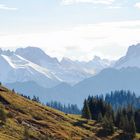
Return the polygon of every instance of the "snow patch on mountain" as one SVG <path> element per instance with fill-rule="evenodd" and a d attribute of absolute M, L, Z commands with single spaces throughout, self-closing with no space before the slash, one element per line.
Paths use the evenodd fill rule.
<path fill-rule="evenodd" d="M 59 62 L 57 59 L 58 58 L 53 58 L 48 55 L 42 50 L 38 48 L 34 47 L 29 47 L 25 48 L 18 48 L 15 53 L 32 62 L 40 66 L 48 69 L 60 79 L 64 82 L 68 83 L 72 85 L 75 84 L 84 79 L 90 77 L 94 75 L 100 71 L 104 68 L 108 67 L 110 64 L 109 60 L 108 62 L 104 60 L 100 59 L 96 60 L 96 59 L 89 62 L 86 62 L 74 61 L 70 59 L 65 57 Z"/>
<path fill-rule="evenodd" d="M 136 44 L 138 45 L 133 45 L 129 47 L 127 52 L 125 56 L 121 58 L 115 63 L 114 67 L 119 69 L 122 68 L 132 67 L 136 67 L 140 68 L 140 44 Z"/>
<path fill-rule="evenodd" d="M 73 85 L 85 79 L 97 74 L 98 73 L 103 69 L 109 67 L 111 64 L 111 62 L 107 60 L 96 57 L 92 60 L 88 62 L 80 61 L 74 61 L 70 59 L 65 57 L 60 62 L 56 59 L 58 58 L 53 58 L 48 55 L 42 50 L 40 48 L 34 47 L 27 47 L 25 48 L 17 48 L 15 52 L 9 51 L 11 50 L 4 51 L 0 49 L 0 62 L 3 69 L 4 76 L 1 76 L 0 80 L 5 81 L 3 82 L 10 80 L 10 82 L 15 82 L 20 81 L 18 82 L 28 81 L 32 81 L 39 82 L 40 80 L 40 86 L 42 83 L 46 87 L 50 87 L 48 81 L 51 80 L 50 84 L 54 82 L 54 84 L 64 82 Z"/>
<path fill-rule="evenodd" d="M 49 87 L 54 86 L 60 83 L 62 80 L 56 76 L 47 69 L 39 66 L 39 65 L 33 63 L 13 53 L 8 53 L 8 54 L 4 52 L 5 53 L 1 53 L 0 58 L 1 71 L 0 74 L 1 75 L 0 80 L 5 83 L 10 82 L 10 83 L 19 81 L 20 82 L 30 81 L 34 81 L 43 86 Z"/>

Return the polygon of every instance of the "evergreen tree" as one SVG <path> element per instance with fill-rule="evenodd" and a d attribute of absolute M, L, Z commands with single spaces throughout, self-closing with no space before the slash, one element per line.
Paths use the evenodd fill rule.
<path fill-rule="evenodd" d="M 82 117 L 86 118 L 90 118 L 89 116 L 91 115 L 91 117 L 93 120 L 97 120 L 98 122 L 102 122 L 103 130 L 109 134 L 112 134 L 114 131 L 114 127 L 118 127 L 119 129 L 123 130 L 124 134 L 127 138 L 131 138 L 135 136 L 136 132 L 140 132 L 140 110 L 136 109 L 136 107 L 140 106 L 140 97 L 136 98 L 135 94 L 130 92 L 131 91 L 124 91 L 123 90 L 119 91 L 111 92 L 111 95 L 107 94 L 105 98 L 98 96 L 95 97 L 89 96 L 87 100 L 84 101 L 84 106 L 82 112 Z M 114 102 L 116 106 L 114 109 L 112 106 L 112 105 Z M 122 102 L 122 107 L 121 105 Z M 135 105 L 134 103 L 135 101 Z"/>
<path fill-rule="evenodd" d="M 116 113 L 115 118 L 115 126 L 118 127 L 120 126 L 120 119 L 122 115 L 121 110 L 120 108 L 119 108 Z"/>
<path fill-rule="evenodd" d="M 40 103 L 40 101 L 39 97 L 33 96 L 32 102 L 33 101 L 34 101 L 38 103 Z"/>
<path fill-rule="evenodd" d="M 105 115 L 102 122 L 103 126 L 102 124 L 103 128 L 107 134 L 113 134 L 114 132 L 114 126 L 113 122 L 111 118 L 107 118 L 107 116 Z"/>
<path fill-rule="evenodd" d="M 133 104 L 133 107 L 138 108 L 140 107 L 140 97 L 136 97 L 135 93 L 133 92 L 122 90 L 118 91 L 111 91 L 111 92 L 110 94 L 106 94 L 105 99 L 106 102 L 110 103 L 113 107 L 115 109 L 119 108 L 120 107 L 129 106 L 127 105 L 132 106 Z"/>
<path fill-rule="evenodd" d="M 87 119 L 91 119 L 91 114 L 87 100 L 86 101 L 85 99 L 84 104 L 82 111 L 82 117 Z"/>
<path fill-rule="evenodd" d="M 134 138 L 135 134 L 136 136 L 136 128 L 135 123 L 133 118 L 131 118 L 130 123 L 130 132 Z"/>
<path fill-rule="evenodd" d="M 52 102 L 47 102 L 46 105 L 53 108 L 61 111 L 65 113 L 72 114 L 81 114 L 81 111 L 76 104 L 70 104 L 66 105 L 56 101 L 50 101 Z"/>
<path fill-rule="evenodd" d="M 98 116 L 98 122 L 102 122 L 103 119 L 102 114 L 103 113 L 99 113 Z"/>
<path fill-rule="evenodd" d="M 12 89 L 12 93 L 15 93 L 15 91 L 16 90 Z"/>
<path fill-rule="evenodd" d="M 135 113 L 135 121 L 137 132 L 140 133 L 140 110 L 137 110 Z"/>
<path fill-rule="evenodd" d="M 125 132 L 129 132 L 130 127 L 128 117 L 127 115 L 124 115 L 124 120 L 123 129 Z"/>

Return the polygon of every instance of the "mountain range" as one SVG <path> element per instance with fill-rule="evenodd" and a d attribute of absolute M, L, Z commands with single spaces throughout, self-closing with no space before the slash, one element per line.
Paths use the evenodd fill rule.
<path fill-rule="evenodd" d="M 136 44 L 138 45 L 133 45 L 128 48 L 127 54 L 115 62 L 110 61 L 103 59 L 103 60 L 96 56 L 92 61 L 86 62 L 73 61 L 67 58 L 63 58 L 60 62 L 55 58 L 51 58 L 38 48 L 29 47 L 24 49 L 22 48 L 18 49 L 14 52 L 12 52 L 12 56 L 15 56 L 21 58 L 29 63 L 36 65 L 34 66 L 39 66 L 39 68 L 47 69 L 49 74 L 51 78 L 48 80 L 55 81 L 53 86 L 45 86 L 40 82 L 38 83 L 35 79 L 22 80 L 24 81 L 19 80 L 10 82 L 5 82 L 5 85 L 12 89 L 13 87 L 17 91 L 31 96 L 35 95 L 40 97 L 41 101 L 45 103 L 47 101 L 56 100 L 65 103 L 75 103 L 81 107 L 84 99 L 89 95 L 95 95 L 104 94 L 113 90 L 121 90 L 121 89 L 134 91 L 138 95 L 140 95 L 140 89 L 139 85 L 140 81 L 140 44 Z M 2 52 L 0 57 L 4 58 L 5 53 Z M 35 48 L 36 52 L 32 55 L 30 54 Z M 13 60 L 12 63 L 17 62 Z M 19 64 L 22 63 L 18 60 Z M 9 62 L 7 58 L 7 62 Z M 11 61 L 11 56 L 10 59 Z M 4 68 L 3 71 L 4 73 Z"/>
<path fill-rule="evenodd" d="M 84 79 L 89 77 L 100 71 L 104 68 L 108 67 L 111 63 L 111 62 L 107 60 L 103 60 L 98 57 L 95 57 L 92 61 L 86 62 L 73 61 L 67 58 L 63 58 L 60 62 L 56 59 L 58 58 L 53 58 L 48 55 L 42 50 L 40 48 L 32 47 L 29 47 L 25 48 L 19 48 L 14 52 L 13 52 L 9 50 L 6 51 L 0 50 L 0 63 L 1 69 L 0 76 L 0 80 L 2 83 L 6 83 L 23 82 L 33 81 L 42 86 L 48 88 L 53 87 L 63 82 L 73 85 Z"/>

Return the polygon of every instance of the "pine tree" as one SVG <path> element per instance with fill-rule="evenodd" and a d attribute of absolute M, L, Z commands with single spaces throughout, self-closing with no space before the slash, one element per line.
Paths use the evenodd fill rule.
<path fill-rule="evenodd" d="M 102 122 L 103 119 L 101 111 L 98 115 L 98 122 Z"/>
<path fill-rule="evenodd" d="M 124 124 L 123 128 L 124 126 L 123 130 L 127 132 L 129 131 L 130 127 L 128 117 L 126 114 L 124 117 Z"/>
<path fill-rule="evenodd" d="M 129 123 L 128 118 L 126 114 L 121 113 L 120 119 L 118 120 L 120 120 L 119 124 L 119 128 L 123 130 L 124 132 L 128 132 L 129 130 Z"/>
<path fill-rule="evenodd" d="M 15 93 L 15 91 L 16 90 L 12 89 L 12 93 Z"/>
<path fill-rule="evenodd" d="M 135 134 L 136 136 L 136 128 L 135 123 L 133 118 L 131 118 L 130 123 L 130 132 L 134 138 Z"/>
<path fill-rule="evenodd" d="M 86 101 L 85 99 L 84 104 L 82 111 L 82 117 L 87 119 L 91 119 L 91 114 L 87 100 Z"/>
<path fill-rule="evenodd" d="M 38 103 L 40 103 L 40 101 L 39 97 L 33 96 L 32 102 L 33 101 L 34 101 Z"/>
<path fill-rule="evenodd" d="M 137 110 L 135 113 L 135 122 L 136 128 L 138 133 L 140 133 L 140 110 Z"/>
<path fill-rule="evenodd" d="M 114 131 L 114 126 L 113 122 L 111 118 L 109 118 L 105 115 L 102 122 L 103 128 L 107 134 L 113 134 L 115 130 Z"/>
<path fill-rule="evenodd" d="M 121 109 L 119 108 L 116 113 L 115 120 L 115 125 L 116 127 L 120 127 L 120 119 L 122 115 Z"/>

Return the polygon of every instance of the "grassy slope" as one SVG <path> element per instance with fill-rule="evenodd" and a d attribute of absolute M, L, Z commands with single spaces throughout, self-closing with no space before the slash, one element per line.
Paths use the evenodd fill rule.
<path fill-rule="evenodd" d="M 49 137 L 51 136 L 53 139 L 72 140 L 77 140 L 89 138 L 96 140 L 107 140 L 112 139 L 114 138 L 111 138 L 118 134 L 114 134 L 112 137 L 100 138 L 96 136 L 96 134 L 100 128 L 100 125 L 93 121 L 88 121 L 83 119 L 82 120 L 80 116 L 65 114 L 48 107 L 42 106 L 42 105 L 26 99 L 18 95 L 13 93 L 7 89 L 3 87 L 0 87 L 0 103 L 2 100 L 3 104 L 0 105 L 3 106 L 9 116 L 5 125 L 0 128 L 0 140 L 22 140 L 24 134 L 25 126 L 28 126 L 30 135 L 33 139 L 39 140 L 43 140 L 42 136 Z"/>

